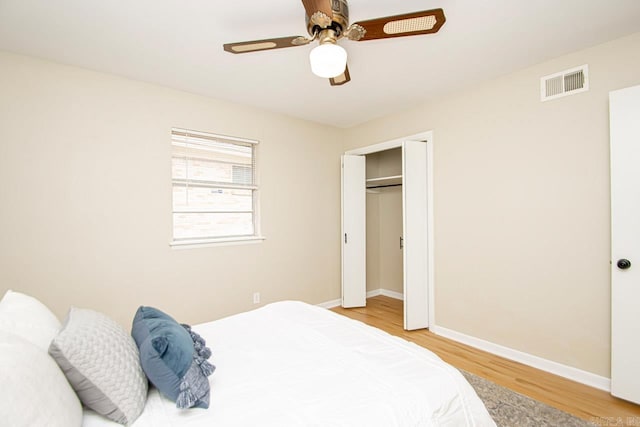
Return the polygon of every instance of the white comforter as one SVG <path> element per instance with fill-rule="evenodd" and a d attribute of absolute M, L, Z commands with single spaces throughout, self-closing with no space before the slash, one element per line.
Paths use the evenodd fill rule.
<path fill-rule="evenodd" d="M 495 426 L 481 401 L 461 374 L 428 350 L 379 330 L 324 309 L 299 302 L 288 301 L 271 304 L 258 309 L 194 327 L 206 340 L 213 352 L 211 360 L 217 368 L 211 378 L 211 401 L 209 409 L 177 410 L 173 402 L 161 396 L 155 388 L 151 388 L 145 410 L 132 427 L 148 427 L 182 426 L 186 427 L 269 426 L 277 427 L 298 426 L 392 427 L 397 426 Z M 86 409 L 83 424 L 88 427 L 117 425 Z"/>

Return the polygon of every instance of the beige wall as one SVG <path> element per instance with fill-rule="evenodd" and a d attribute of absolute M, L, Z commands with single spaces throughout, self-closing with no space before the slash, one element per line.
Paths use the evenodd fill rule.
<path fill-rule="evenodd" d="M 283 299 L 299 299 L 315 304 L 340 297 L 340 175 L 341 131 L 261 111 L 109 75 L 0 52 L 0 237 L 0 294 L 9 288 L 38 296 L 62 318 L 70 305 L 98 309 L 128 326 L 138 305 L 152 305 L 166 310 L 183 322 L 202 322 L 252 308 L 252 292 L 260 292 L 263 303 Z M 192 249 L 171 250 L 170 128 L 174 126 L 260 140 L 259 163 L 263 243 Z"/>
<path fill-rule="evenodd" d="M 430 130 L 434 131 L 435 282 L 435 313 L 437 325 L 607 377 L 610 369 L 610 279 L 608 91 L 640 84 L 640 33 L 555 59 L 424 105 L 346 131 L 345 150 Z M 591 91 L 541 104 L 539 97 L 539 77 L 586 63 L 589 65 Z"/>
<path fill-rule="evenodd" d="M 157 305 L 186 322 L 201 322 L 251 308 L 251 293 L 260 291 L 264 302 L 294 297 L 315 303 L 338 298 L 340 286 L 339 153 L 346 150 L 433 129 L 435 140 L 435 304 L 437 325 L 604 376 L 609 376 L 610 303 L 608 149 L 608 91 L 640 83 L 640 33 L 553 60 L 446 97 L 348 130 L 336 130 L 256 110 L 112 76 L 8 54 L 0 54 L 0 236 L 0 293 L 9 288 L 34 294 L 63 316 L 70 304 L 101 310 L 128 324 L 138 304 Z M 168 133 L 174 126 L 258 139 L 262 188 L 262 227 L 267 240 L 261 244 L 181 250 L 170 250 L 171 206 Z M 539 77 L 586 63 L 590 64 L 591 91 L 546 103 L 539 102 Z"/>

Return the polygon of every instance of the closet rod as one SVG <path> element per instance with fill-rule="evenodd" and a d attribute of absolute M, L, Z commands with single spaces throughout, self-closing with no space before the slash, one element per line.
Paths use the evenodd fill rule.
<path fill-rule="evenodd" d="M 380 188 L 391 187 L 402 186 L 402 184 L 390 184 L 388 185 L 384 185 L 372 186 L 368 186 L 365 188 L 370 189 Z"/>

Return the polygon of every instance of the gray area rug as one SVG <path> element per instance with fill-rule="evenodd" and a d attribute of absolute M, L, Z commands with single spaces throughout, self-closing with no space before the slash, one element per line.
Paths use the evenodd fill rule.
<path fill-rule="evenodd" d="M 473 374 L 460 370 L 484 403 L 489 413 L 499 427 L 540 427 L 544 426 L 555 427 L 593 427 L 594 424 L 557 409 L 528 397 L 520 394 Z"/>

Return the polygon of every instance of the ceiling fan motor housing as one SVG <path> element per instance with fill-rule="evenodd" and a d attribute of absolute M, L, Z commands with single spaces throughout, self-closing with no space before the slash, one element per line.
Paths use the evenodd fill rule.
<path fill-rule="evenodd" d="M 312 37 L 321 31 L 328 28 L 332 29 L 337 33 L 338 37 L 346 30 L 349 24 L 349 13 L 347 0 L 331 0 L 332 16 L 328 16 L 321 11 L 317 11 L 310 16 L 305 13 L 305 18 L 308 32 Z"/>

